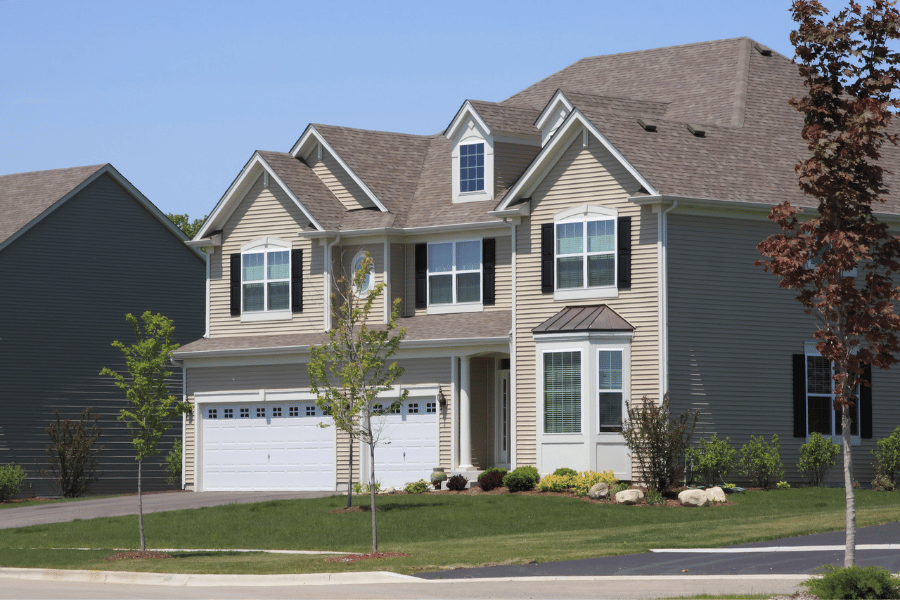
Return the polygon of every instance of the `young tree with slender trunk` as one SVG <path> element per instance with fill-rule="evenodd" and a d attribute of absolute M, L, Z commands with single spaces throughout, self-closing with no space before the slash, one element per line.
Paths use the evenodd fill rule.
<path fill-rule="evenodd" d="M 900 16 L 891 1 L 872 0 L 865 9 L 854 2 L 826 23 L 821 18 L 829 12 L 816 0 L 794 0 L 791 10 L 798 27 L 790 36 L 807 90 L 805 97 L 790 99 L 790 104 L 805 116 L 802 134 L 812 155 L 796 164 L 800 188 L 818 201 L 817 213 L 808 219 L 787 201 L 773 208 L 769 218 L 785 231 L 761 242 L 757 249 L 769 259 L 756 263 L 780 278 L 780 287 L 794 290 L 805 312 L 815 316 L 819 325 L 815 335 L 818 353 L 833 364 L 834 410 L 840 411 L 846 497 L 846 534 L 845 567 L 855 564 L 855 497 L 853 487 L 850 410 L 857 410 L 859 385 L 871 385 L 862 379 L 864 364 L 887 368 L 898 361 L 900 318 L 894 311 L 900 292 L 893 278 L 899 270 L 900 242 L 874 214 L 888 193 L 879 161 L 883 143 L 898 144 L 898 136 L 887 129 L 900 104 L 897 99 L 900 56 L 887 45 L 899 39 Z"/>
<path fill-rule="evenodd" d="M 126 314 L 126 320 L 132 325 L 137 342 L 128 346 L 116 340 L 111 344 L 123 353 L 131 380 L 106 366 L 99 374 L 113 376 L 116 385 L 125 392 L 128 406 L 120 411 L 119 420 L 125 421 L 130 432 L 138 463 L 138 490 L 140 551 L 146 550 L 142 505 L 142 465 L 145 458 L 159 453 L 157 445 L 175 417 L 190 410 L 188 405 L 177 400 L 168 390 L 166 379 L 173 374 L 168 368 L 172 354 L 179 344 L 173 342 L 174 328 L 171 320 L 164 316 L 147 311 L 142 315 L 143 327 L 132 314 Z"/>
<path fill-rule="evenodd" d="M 349 282 L 342 278 L 337 282 L 333 305 L 333 327 L 328 333 L 330 343 L 310 348 L 311 357 L 308 367 L 312 393 L 317 396 L 316 403 L 334 419 L 335 426 L 348 433 L 352 441 L 360 440 L 369 447 L 369 485 L 372 532 L 372 553 L 377 552 L 375 449 L 381 438 L 385 423 L 384 415 L 398 408 L 409 392 L 403 390 L 388 407 L 382 406 L 386 401 L 378 397 L 394 390 L 394 384 L 405 371 L 395 362 L 389 363 L 389 359 L 395 354 L 406 331 L 396 326 L 400 305 L 400 299 L 394 300 L 388 323 L 374 328 L 369 327 L 368 320 L 375 301 L 384 292 L 385 284 L 371 285 L 373 260 L 367 253 Z M 352 486 L 352 465 L 348 486 Z M 348 488 L 348 507 L 350 502 Z"/>

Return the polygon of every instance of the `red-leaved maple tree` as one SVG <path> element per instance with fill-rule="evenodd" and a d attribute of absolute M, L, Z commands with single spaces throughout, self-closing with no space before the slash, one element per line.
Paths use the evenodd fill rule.
<path fill-rule="evenodd" d="M 893 278 L 900 270 L 900 242 L 875 215 L 888 195 L 883 176 L 885 171 L 900 165 L 886 165 L 881 158 L 883 144 L 898 144 L 898 136 L 888 127 L 900 104 L 897 98 L 900 56 L 887 46 L 899 39 L 900 15 L 889 0 L 871 0 L 865 8 L 854 1 L 827 22 L 821 18 L 829 12 L 816 0 L 795 0 L 790 11 L 799 28 L 790 34 L 799 70 L 807 88 L 807 96 L 790 99 L 790 104 L 804 115 L 803 137 L 812 155 L 796 164 L 800 188 L 818 201 L 817 213 L 809 215 L 787 201 L 773 208 L 769 218 L 784 230 L 758 244 L 759 251 L 769 259 L 756 263 L 780 278 L 781 287 L 795 290 L 804 311 L 817 317 L 816 349 L 833 364 L 834 408 L 840 411 L 846 503 L 846 534 L 845 567 L 855 564 L 855 501 L 852 466 L 850 409 L 857 404 L 859 385 L 870 385 L 862 380 L 863 364 L 886 368 L 898 361 L 900 318 L 894 310 L 900 291 Z"/>

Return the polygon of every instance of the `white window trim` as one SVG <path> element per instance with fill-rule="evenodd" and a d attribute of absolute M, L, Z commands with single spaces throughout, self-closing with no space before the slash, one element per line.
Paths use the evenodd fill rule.
<path fill-rule="evenodd" d="M 272 237 L 263 237 L 244 244 L 241 248 L 241 288 L 240 292 L 241 304 L 241 322 L 249 322 L 291 320 L 293 316 L 291 305 L 292 300 L 291 263 L 293 259 L 291 255 L 292 246 L 291 242 Z M 264 287 L 264 309 L 260 311 L 244 311 L 244 302 L 243 257 L 248 254 L 265 254 L 276 251 L 288 251 L 288 309 L 268 310 L 265 306 L 267 305 L 268 291 L 267 285 L 268 279 L 261 280 Z"/>
<path fill-rule="evenodd" d="M 470 116 L 465 124 L 460 127 L 458 132 L 451 140 L 453 144 L 451 152 L 452 182 L 452 203 L 459 203 L 489 200 L 493 199 L 494 187 L 494 140 L 492 135 L 484 128 L 482 124 Z M 484 189 L 480 191 L 460 192 L 460 146 L 473 144 L 484 143 Z"/>
<path fill-rule="evenodd" d="M 806 408 L 805 412 L 806 424 L 806 439 L 807 443 L 811 439 L 811 435 L 809 431 L 809 412 L 808 399 L 809 395 L 808 382 L 808 377 L 806 373 L 806 356 L 811 356 L 822 357 L 816 348 L 816 342 L 806 342 L 804 345 L 804 385 L 806 402 L 805 403 Z M 843 445 L 843 439 L 842 435 L 834 434 L 827 435 L 823 434 L 822 438 L 829 438 L 835 443 L 839 445 Z M 836 424 L 833 406 L 834 392 L 832 383 L 832 390 L 830 394 L 832 401 L 832 408 L 830 412 L 832 419 L 831 430 L 836 431 Z M 858 428 L 861 431 L 862 424 L 860 410 L 860 402 L 858 397 L 856 405 Z M 854 435 L 850 434 L 851 445 L 861 445 L 861 434 Z M 834 371 L 834 362 L 831 363 L 832 375 Z M 824 396 L 824 394 L 812 394 L 819 396 Z"/>
<path fill-rule="evenodd" d="M 627 408 L 626 404 L 630 397 L 630 348 L 626 346 L 599 344 L 594 343 L 590 346 L 593 351 L 597 361 L 592 365 L 596 379 L 593 388 L 595 396 L 595 402 L 597 409 L 595 423 L 595 432 L 601 435 L 606 434 L 610 434 L 621 435 L 621 431 L 600 431 L 600 424 L 599 396 L 601 391 L 599 384 L 599 353 L 603 351 L 617 351 L 621 353 L 622 359 L 622 386 L 621 390 L 622 396 L 622 413 L 623 422 L 627 417 Z"/>
<path fill-rule="evenodd" d="M 429 242 L 426 246 L 426 276 L 427 314 L 445 314 L 483 311 L 484 275 L 483 239 L 463 239 Z M 474 273 L 476 270 L 464 270 L 458 271 L 456 267 L 456 244 L 475 241 L 479 246 L 480 260 L 477 272 L 479 277 L 479 300 L 475 302 L 456 302 L 456 278 L 458 274 Z M 431 281 L 432 273 L 428 264 L 428 250 L 432 245 L 445 244 L 451 244 L 452 250 L 452 271 L 437 272 L 433 275 L 451 275 L 451 290 L 454 301 L 449 303 L 433 304 L 431 300 Z"/>
<path fill-rule="evenodd" d="M 613 208 L 585 204 L 562 211 L 554 216 L 553 233 L 553 269 L 554 301 L 564 301 L 586 299 L 603 299 L 618 298 L 618 211 Z M 614 271 L 613 276 L 614 285 L 590 287 L 586 286 L 587 278 L 587 247 L 585 242 L 582 251 L 583 263 L 582 288 L 557 289 L 557 269 L 558 259 L 557 226 L 561 224 L 583 222 L 582 235 L 587 236 L 587 222 L 612 219 L 614 227 L 613 251 L 612 251 Z"/>

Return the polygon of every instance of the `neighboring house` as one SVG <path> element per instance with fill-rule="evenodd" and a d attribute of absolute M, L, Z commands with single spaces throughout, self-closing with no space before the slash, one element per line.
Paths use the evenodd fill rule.
<path fill-rule="evenodd" d="M 814 350 L 815 323 L 773 277 L 754 265 L 757 243 L 777 230 L 766 217 L 772 205 L 787 200 L 808 208 L 816 204 L 800 192 L 793 166 L 807 151 L 800 135 L 802 118 L 787 102 L 805 91 L 791 61 L 746 38 L 584 59 L 501 102 L 465 101 L 442 135 L 418 136 L 310 124 L 289 152 L 255 152 L 190 245 L 209 251 L 207 335 L 175 353 L 185 366 L 186 395 L 197 408 L 186 424 L 186 484 L 194 489 L 342 489 L 347 475 L 347 443 L 342 434 L 316 426 L 324 418 L 308 389 L 309 346 L 326 342 L 332 282 L 368 251 L 374 258 L 373 281 L 386 284 L 386 300 L 401 298 L 405 338 L 398 356 L 409 397 L 398 414 L 387 415 L 391 441 L 376 452 L 377 479 L 388 486 L 428 477 L 434 467 L 470 476 L 489 465 L 535 465 L 543 475 L 560 467 L 614 471 L 618 478 L 630 479 L 632 466 L 620 429 L 626 402 L 670 394 L 673 410 L 700 409 L 699 437 L 715 433 L 740 447 L 752 435 L 779 436 L 789 479 L 797 479 L 798 448 L 811 430 L 835 435 L 828 370 Z M 857 479 L 871 479 L 868 451 L 900 423 L 900 372 L 877 372 L 864 394 L 854 428 Z M 882 209 L 891 224 L 899 222 L 896 194 Z M 895 148 L 883 152 L 887 164 L 900 166 Z M 387 316 L 388 304 L 381 300 L 376 313 Z"/>
<path fill-rule="evenodd" d="M 125 405 L 124 395 L 109 378 L 98 375 L 104 366 L 125 371 L 124 357 L 111 343 L 117 339 L 129 345 L 136 338 L 124 314 L 139 315 L 148 310 L 173 318 L 178 342 L 185 343 L 203 334 L 204 259 L 201 253 L 184 245 L 185 235 L 112 166 L 108 164 L 0 176 L 0 348 L 0 398 L 5 416 L 0 422 L 0 464 L 19 463 L 29 474 L 22 494 L 50 494 L 59 492 L 40 471 L 50 468 L 45 450 L 51 441 L 46 432 L 58 409 L 62 417 L 78 419 L 86 406 L 101 416 L 101 478 L 91 489 L 96 493 L 136 492 L 137 465 L 126 425 L 116 419 Z M 161 455 L 143 467 L 144 490 L 169 489 Z M 160 446 L 166 453 L 181 432 L 176 422 Z M 173 367 L 172 393 L 181 393 L 180 369 Z"/>

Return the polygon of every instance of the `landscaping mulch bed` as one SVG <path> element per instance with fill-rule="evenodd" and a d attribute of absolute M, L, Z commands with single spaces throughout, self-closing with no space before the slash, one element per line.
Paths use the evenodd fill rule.
<path fill-rule="evenodd" d="M 411 557 L 407 554 L 398 552 L 391 552 L 383 553 L 379 552 L 377 553 L 349 554 L 344 556 L 324 559 L 324 562 L 342 562 L 349 563 L 372 559 L 376 559 L 398 557 Z"/>
<path fill-rule="evenodd" d="M 532 490 L 516 492 L 517 495 L 534 496 L 557 496 L 573 498 L 589 503 L 598 504 L 616 504 L 614 500 L 610 498 L 602 499 L 592 499 L 587 496 L 577 496 L 574 491 L 570 490 L 563 492 L 543 492 L 533 488 Z M 489 491 L 485 491 L 477 486 L 460 491 L 440 490 L 431 491 L 428 493 L 441 494 L 478 495 L 504 495 L 512 493 L 505 487 L 499 487 Z M 654 506 L 678 507 L 683 508 L 677 498 L 677 493 L 667 493 L 664 497 L 665 502 Z M 726 506 L 733 505 L 733 502 L 728 501 L 709 506 Z M 638 507 L 645 506 L 651 506 L 645 502 L 634 506 Z M 646 496 L 647 490 L 643 488 L 633 488 L 642 490 Z"/>
<path fill-rule="evenodd" d="M 128 551 L 126 552 L 121 552 L 108 557 L 105 560 L 111 561 L 120 560 L 163 559 L 174 557 L 166 553 L 157 551 Z"/>

